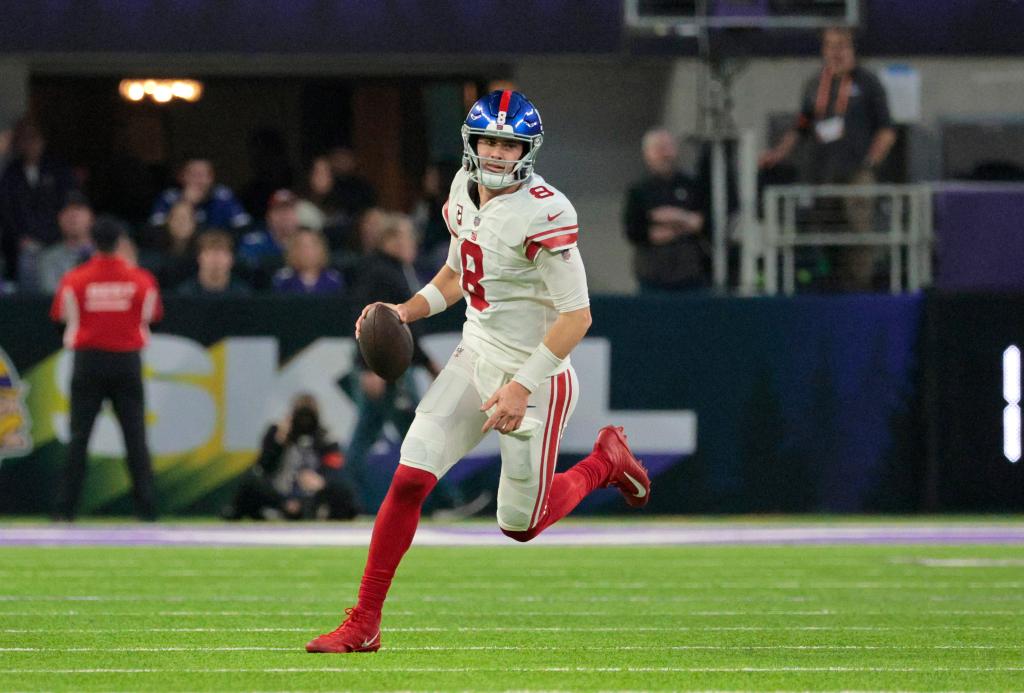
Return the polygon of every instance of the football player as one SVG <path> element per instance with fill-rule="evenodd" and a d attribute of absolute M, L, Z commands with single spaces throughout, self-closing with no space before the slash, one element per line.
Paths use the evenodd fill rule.
<path fill-rule="evenodd" d="M 591 325 L 585 270 L 577 245 L 577 213 L 567 198 L 533 170 L 544 136 L 539 110 L 518 91 L 504 90 L 488 94 L 473 105 L 461 130 L 464 144 L 463 169 L 454 177 L 443 213 L 451 238 L 447 261 L 430 283 L 405 304 L 387 304 L 406 324 L 434 315 L 465 297 L 466 315 L 462 341 L 423 398 L 401 448 L 400 463 L 376 519 L 357 603 L 340 627 L 307 643 L 309 652 L 366 652 L 379 650 L 382 606 L 398 564 L 413 540 L 423 502 L 440 478 L 494 428 L 500 434 L 501 472 L 497 498 L 497 522 L 503 533 L 515 540 L 527 542 L 567 514 L 593 489 L 616 485 L 632 507 L 645 506 L 651 490 L 647 472 L 631 452 L 621 427 L 606 426 L 600 430 L 592 453 L 563 474 L 555 474 L 560 439 L 580 394 L 569 356 Z M 369 305 L 356 322 L 357 334 Z"/>

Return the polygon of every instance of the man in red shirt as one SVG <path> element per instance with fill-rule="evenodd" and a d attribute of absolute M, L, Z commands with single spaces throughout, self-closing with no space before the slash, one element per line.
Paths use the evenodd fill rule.
<path fill-rule="evenodd" d="M 108 218 L 97 221 L 92 233 L 97 253 L 89 261 L 65 274 L 56 292 L 51 309 L 51 319 L 65 323 L 64 346 L 74 351 L 71 391 L 71 440 L 56 512 L 58 520 L 74 520 L 87 466 L 87 447 L 95 420 L 105 399 L 110 400 L 124 436 L 128 465 L 132 480 L 136 514 L 144 521 L 156 520 L 157 511 L 151 461 L 146 441 L 144 415 L 145 410 L 140 352 L 149 339 L 149 323 L 160 320 L 163 310 L 156 281 L 150 273 L 135 266 L 117 254 L 118 244 L 126 234 L 120 222 Z"/>

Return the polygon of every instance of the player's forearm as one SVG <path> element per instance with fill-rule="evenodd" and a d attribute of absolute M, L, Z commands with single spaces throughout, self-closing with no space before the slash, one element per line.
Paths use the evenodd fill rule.
<path fill-rule="evenodd" d="M 422 295 L 417 293 L 411 298 L 400 306 L 401 310 L 401 314 L 405 323 L 411 323 L 429 316 L 430 312 L 430 307 L 428 302 Z"/>
<path fill-rule="evenodd" d="M 563 359 L 570 354 L 586 334 L 592 322 L 590 311 L 589 307 L 565 313 L 560 313 L 554 324 L 550 327 L 543 340 L 544 345 L 559 359 Z"/>
<path fill-rule="evenodd" d="M 440 293 L 444 297 L 445 307 L 449 306 L 458 301 L 462 296 L 461 288 L 459 284 L 459 275 L 445 265 L 430 282 Z M 422 293 L 418 293 L 402 305 L 406 322 L 410 323 L 431 315 L 431 307 L 427 298 Z"/>
<path fill-rule="evenodd" d="M 555 322 L 548 330 L 542 342 L 512 378 L 513 382 L 519 384 L 528 392 L 535 392 L 543 381 L 562 368 L 564 360 L 585 335 L 591 323 L 589 307 L 560 314 Z"/>
<path fill-rule="evenodd" d="M 450 306 L 462 299 L 463 295 L 460 280 L 460 275 L 445 264 L 431 282 L 440 290 L 445 299 L 447 306 Z"/>

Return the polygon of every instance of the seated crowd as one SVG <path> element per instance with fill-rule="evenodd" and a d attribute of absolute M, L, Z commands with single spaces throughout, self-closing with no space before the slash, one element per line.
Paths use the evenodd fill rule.
<path fill-rule="evenodd" d="M 188 158 L 177 171 L 176 185 L 164 191 L 154 200 L 148 220 L 133 230 L 139 264 L 155 274 L 165 295 L 208 296 L 243 296 L 256 293 L 339 294 L 356 285 L 363 261 L 380 249 L 383 231 L 398 224 L 413 223 L 423 255 L 417 273 L 428 279 L 447 252 L 448 236 L 440 216 L 442 186 L 433 183 L 438 171 L 427 170 L 424 195 L 411 216 L 378 208 L 373 185 L 357 174 L 352 151 L 340 147 L 311 161 L 305 183 L 293 190 L 283 188 L 273 191 L 262 205 L 266 212 L 254 219 L 229 187 L 217 182 L 213 162 L 201 157 Z M 27 120 L 17 127 L 10 157 L 0 177 L 0 268 L 3 280 L 0 293 L 45 294 L 53 292 L 65 272 L 91 256 L 90 230 L 97 216 L 108 210 L 94 209 L 68 167 L 48 155 L 41 133 Z"/>

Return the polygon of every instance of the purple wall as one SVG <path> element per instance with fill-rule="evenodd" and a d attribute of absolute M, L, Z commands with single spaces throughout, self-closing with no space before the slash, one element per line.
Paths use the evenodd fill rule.
<path fill-rule="evenodd" d="M 884 54 L 919 53 L 943 54 L 974 53 L 1024 54 L 1024 4 L 1016 0 L 868 0 L 866 15 L 867 32 L 861 44 L 863 51 Z"/>
<path fill-rule="evenodd" d="M 936 241 L 936 263 L 935 284 L 938 289 L 954 291 L 975 291 L 979 290 L 1024 291 L 1024 185 L 986 184 L 950 184 L 941 186 L 934 193 L 934 218 Z"/>
<path fill-rule="evenodd" d="M 614 53 L 625 48 L 637 52 L 693 53 L 695 41 L 624 40 L 622 0 L 522 0 L 512 3 L 495 0 L 449 3 L 406 0 L 174 0 L 37 0 L 5 4 L 0 29 L 0 52 L 124 52 L 357 53 L 483 53 L 501 56 L 535 53 Z M 866 0 L 862 52 L 869 54 L 1023 53 L 1024 1 L 999 0 Z M 787 34 L 747 32 L 724 34 L 720 38 L 753 53 L 794 54 L 817 51 L 817 40 L 812 31 Z"/>
<path fill-rule="evenodd" d="M 487 53 L 500 56 L 525 53 L 583 53 L 616 50 L 620 41 L 621 9 L 618 0 L 588 0 L 586 12 L 580 12 L 581 3 L 571 0 L 520 0 L 514 3 L 491 0 L 451 3 L 404 0 L 184 0 L 37 0 L 5 4 L 0 29 L 0 52 L 53 51 L 123 52 L 362 53 L 381 51 L 400 53 Z"/>

